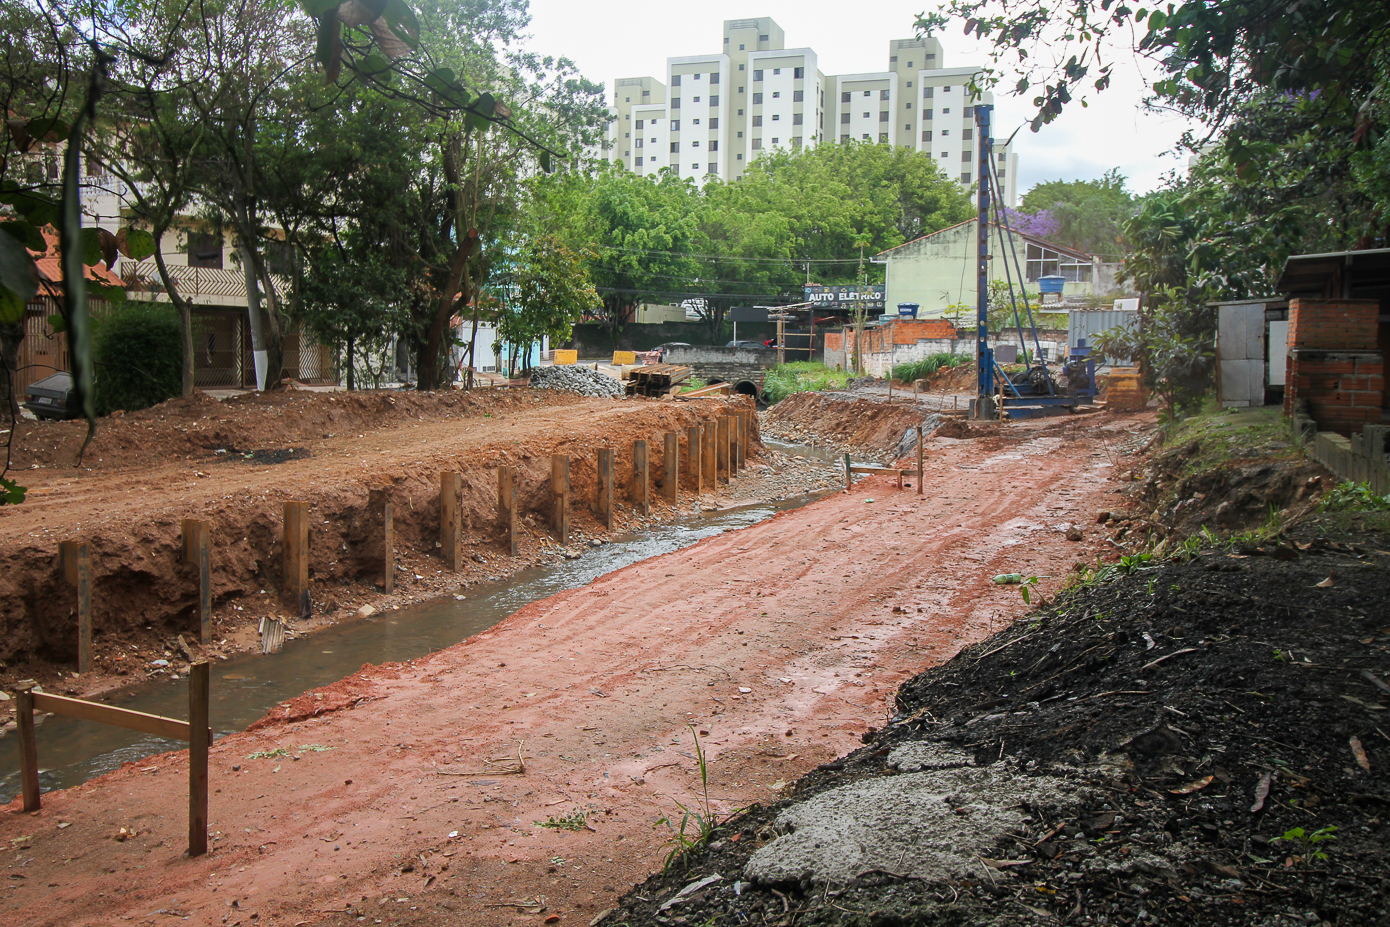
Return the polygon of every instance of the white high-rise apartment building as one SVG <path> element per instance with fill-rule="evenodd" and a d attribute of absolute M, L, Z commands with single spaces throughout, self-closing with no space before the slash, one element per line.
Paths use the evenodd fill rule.
<path fill-rule="evenodd" d="M 991 93 L 977 100 L 966 89 L 976 68 L 945 68 L 940 43 L 934 39 L 891 40 L 886 71 L 826 76 L 820 72 L 814 49 L 785 47 L 784 32 L 770 17 L 724 21 L 722 54 L 669 58 L 665 84 L 651 77 L 617 79 L 605 157 L 641 174 L 673 167 L 681 176 L 702 182 L 709 177 L 736 180 L 760 153 L 778 148 L 792 150 L 853 140 L 908 146 L 932 156 L 944 173 L 967 187 L 979 179 L 973 105 L 993 102 Z M 997 169 L 1006 205 L 1016 203 L 1017 156 L 1008 145 L 996 144 Z"/>

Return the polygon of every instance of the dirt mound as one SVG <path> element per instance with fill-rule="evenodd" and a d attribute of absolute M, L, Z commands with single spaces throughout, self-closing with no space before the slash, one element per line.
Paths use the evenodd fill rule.
<path fill-rule="evenodd" d="M 690 922 L 762 923 L 790 917 L 807 925 L 1081 923 L 1204 925 L 1354 925 L 1390 923 L 1386 811 L 1390 801 L 1390 741 L 1382 732 L 1390 617 L 1383 591 L 1390 578 L 1385 536 L 1327 541 L 1328 524 L 1309 524 L 1288 543 L 1242 554 L 1215 550 L 1188 562 L 1142 563 L 1059 597 L 1058 602 L 901 686 L 892 723 L 851 756 L 824 765 L 796 784 L 794 799 L 750 811 L 718 829 L 710 845 L 628 894 L 610 923 L 659 924 L 676 914 Z M 781 835 L 773 823 L 786 806 L 855 782 L 897 775 L 887 762 L 913 745 L 966 754 L 974 763 L 1019 778 L 1056 776 L 1093 795 L 1067 814 L 1030 804 L 1022 823 L 961 875 L 915 881 L 881 866 L 829 885 L 792 881 L 766 885 L 737 884 L 754 852 Z M 721 876 L 662 911 L 681 888 L 716 872 Z M 947 796 L 961 815 L 970 813 L 969 797 Z"/>
<path fill-rule="evenodd" d="M 998 434 L 1000 429 L 998 425 L 990 423 L 978 423 L 974 424 L 960 419 L 947 419 L 940 424 L 934 433 L 936 436 L 957 439 L 966 439 Z"/>
<path fill-rule="evenodd" d="M 895 457 L 897 448 L 905 433 L 922 424 L 929 414 L 916 406 L 890 404 L 886 402 L 845 396 L 808 392 L 795 394 L 771 407 L 764 417 L 769 436 L 800 443 L 814 443 L 888 459 Z"/>

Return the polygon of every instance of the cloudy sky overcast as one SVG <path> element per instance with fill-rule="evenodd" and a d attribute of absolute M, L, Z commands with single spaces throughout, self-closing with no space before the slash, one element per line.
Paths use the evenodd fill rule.
<path fill-rule="evenodd" d="M 666 58 L 722 51 L 722 21 L 770 15 L 786 32 L 786 47 L 810 47 L 818 53 L 821 71 L 828 74 L 886 70 L 889 39 L 912 37 L 915 18 L 927 5 L 927 0 L 883 0 L 873 3 L 831 3 L 820 0 L 752 0 L 748 2 L 657 3 L 646 0 L 607 0 L 599 4 L 582 4 L 567 0 L 531 0 L 532 22 L 530 48 L 538 53 L 568 56 L 577 62 L 584 75 L 607 86 L 610 102 L 614 78 L 650 75 L 664 79 Z M 1143 70 L 1127 54 L 1119 57 L 1112 88 L 1094 96 L 1088 109 L 1073 105 L 1061 119 L 1034 135 L 1026 127 L 1017 135 L 1020 195 L 1037 182 L 1059 179 L 1092 179 L 1118 166 L 1135 192 L 1147 192 L 1159 185 L 1164 174 L 1186 163 L 1171 154 L 1187 123 L 1180 118 L 1143 112 L 1139 104 L 1143 91 Z M 987 59 L 974 39 L 964 37 L 954 25 L 941 38 L 948 68 L 985 63 Z M 1004 138 L 1030 118 L 1029 101 L 997 93 L 995 138 Z"/>

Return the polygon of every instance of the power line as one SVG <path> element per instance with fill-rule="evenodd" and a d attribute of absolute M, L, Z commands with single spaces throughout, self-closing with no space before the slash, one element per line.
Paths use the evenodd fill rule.
<path fill-rule="evenodd" d="M 835 259 L 771 258 L 749 258 L 715 255 L 707 255 L 649 249 L 637 249 L 600 245 L 599 250 L 627 253 L 683 257 L 706 260 L 726 261 L 750 263 L 768 263 L 801 265 L 808 264 L 833 264 L 856 263 L 859 258 Z"/>

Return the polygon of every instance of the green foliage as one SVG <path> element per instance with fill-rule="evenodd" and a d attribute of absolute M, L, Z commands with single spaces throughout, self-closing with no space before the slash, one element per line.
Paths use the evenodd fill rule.
<path fill-rule="evenodd" d="M 178 318 L 170 307 L 157 304 L 143 304 L 131 302 L 112 313 L 103 320 L 96 334 L 93 354 L 96 367 L 96 414 L 105 415 L 117 410 L 136 411 L 181 395 L 181 338 Z"/>
<path fill-rule="evenodd" d="M 1113 262 L 1124 258 L 1127 251 L 1123 227 L 1126 220 L 1135 213 L 1136 204 L 1133 195 L 1126 188 L 1126 178 L 1115 168 L 1108 171 L 1098 180 L 1054 181 L 1037 184 L 1022 197 L 1020 212 L 1031 214 L 1046 211 L 1058 225 L 1058 231 L 1048 237 L 1055 242 Z"/>
<path fill-rule="evenodd" d="M 1164 405 L 1164 421 L 1170 425 L 1199 410 L 1212 387 L 1215 367 L 1215 311 L 1208 305 L 1213 293 L 1164 286 L 1151 295 L 1143 328 L 1119 326 L 1095 336 L 1095 355 L 1111 358 L 1131 358 L 1143 367 L 1145 385 L 1160 397 Z"/>
<path fill-rule="evenodd" d="M 712 837 L 717 821 L 709 800 L 708 765 L 695 728 L 688 723 L 694 743 L 700 780 L 700 792 L 695 802 L 688 806 L 679 802 L 674 802 L 681 813 L 677 821 L 672 821 L 670 815 L 665 815 L 656 822 L 658 826 L 665 825 L 670 832 L 669 844 L 671 848 L 663 862 L 663 872 L 668 871 L 676 864 L 681 863 L 688 852 L 707 844 Z"/>
<path fill-rule="evenodd" d="M 1371 511 L 1375 512 L 1390 511 L 1390 495 L 1379 495 L 1374 493 L 1367 483 L 1356 483 L 1348 481 L 1341 481 L 1320 500 L 1319 511 L 1329 512 L 1348 511 Z"/>
<path fill-rule="evenodd" d="M 896 381 L 909 384 L 917 380 L 929 378 L 944 369 L 973 364 L 973 357 L 966 355 L 947 352 L 938 352 L 921 360 L 897 365 L 892 368 L 891 376 Z"/>
<path fill-rule="evenodd" d="M 1340 828 L 1330 824 L 1310 833 L 1301 827 L 1294 827 L 1275 840 L 1279 842 L 1296 844 L 1301 848 L 1304 859 L 1308 861 L 1326 861 L 1329 857 L 1328 853 L 1318 845 L 1336 840 L 1335 832 Z"/>
<path fill-rule="evenodd" d="M 597 310 L 600 299 L 590 280 L 584 260 L 587 254 L 572 251 L 553 236 L 543 235 L 528 240 L 522 247 L 515 263 L 513 298 L 505 302 L 498 318 L 498 332 L 508 344 L 528 346 L 548 337 L 553 344 L 570 339 L 573 325 L 586 313 Z"/>
<path fill-rule="evenodd" d="M 765 374 L 762 388 L 764 399 L 770 403 L 775 403 L 795 393 L 846 388 L 850 374 L 845 371 L 828 367 L 822 363 L 798 361 L 781 364 L 768 369 Z"/>
<path fill-rule="evenodd" d="M 544 821 L 532 822 L 537 826 L 557 831 L 561 830 L 575 832 L 583 830 L 587 827 L 587 811 L 576 807 L 569 814 L 557 816 L 550 816 Z"/>

